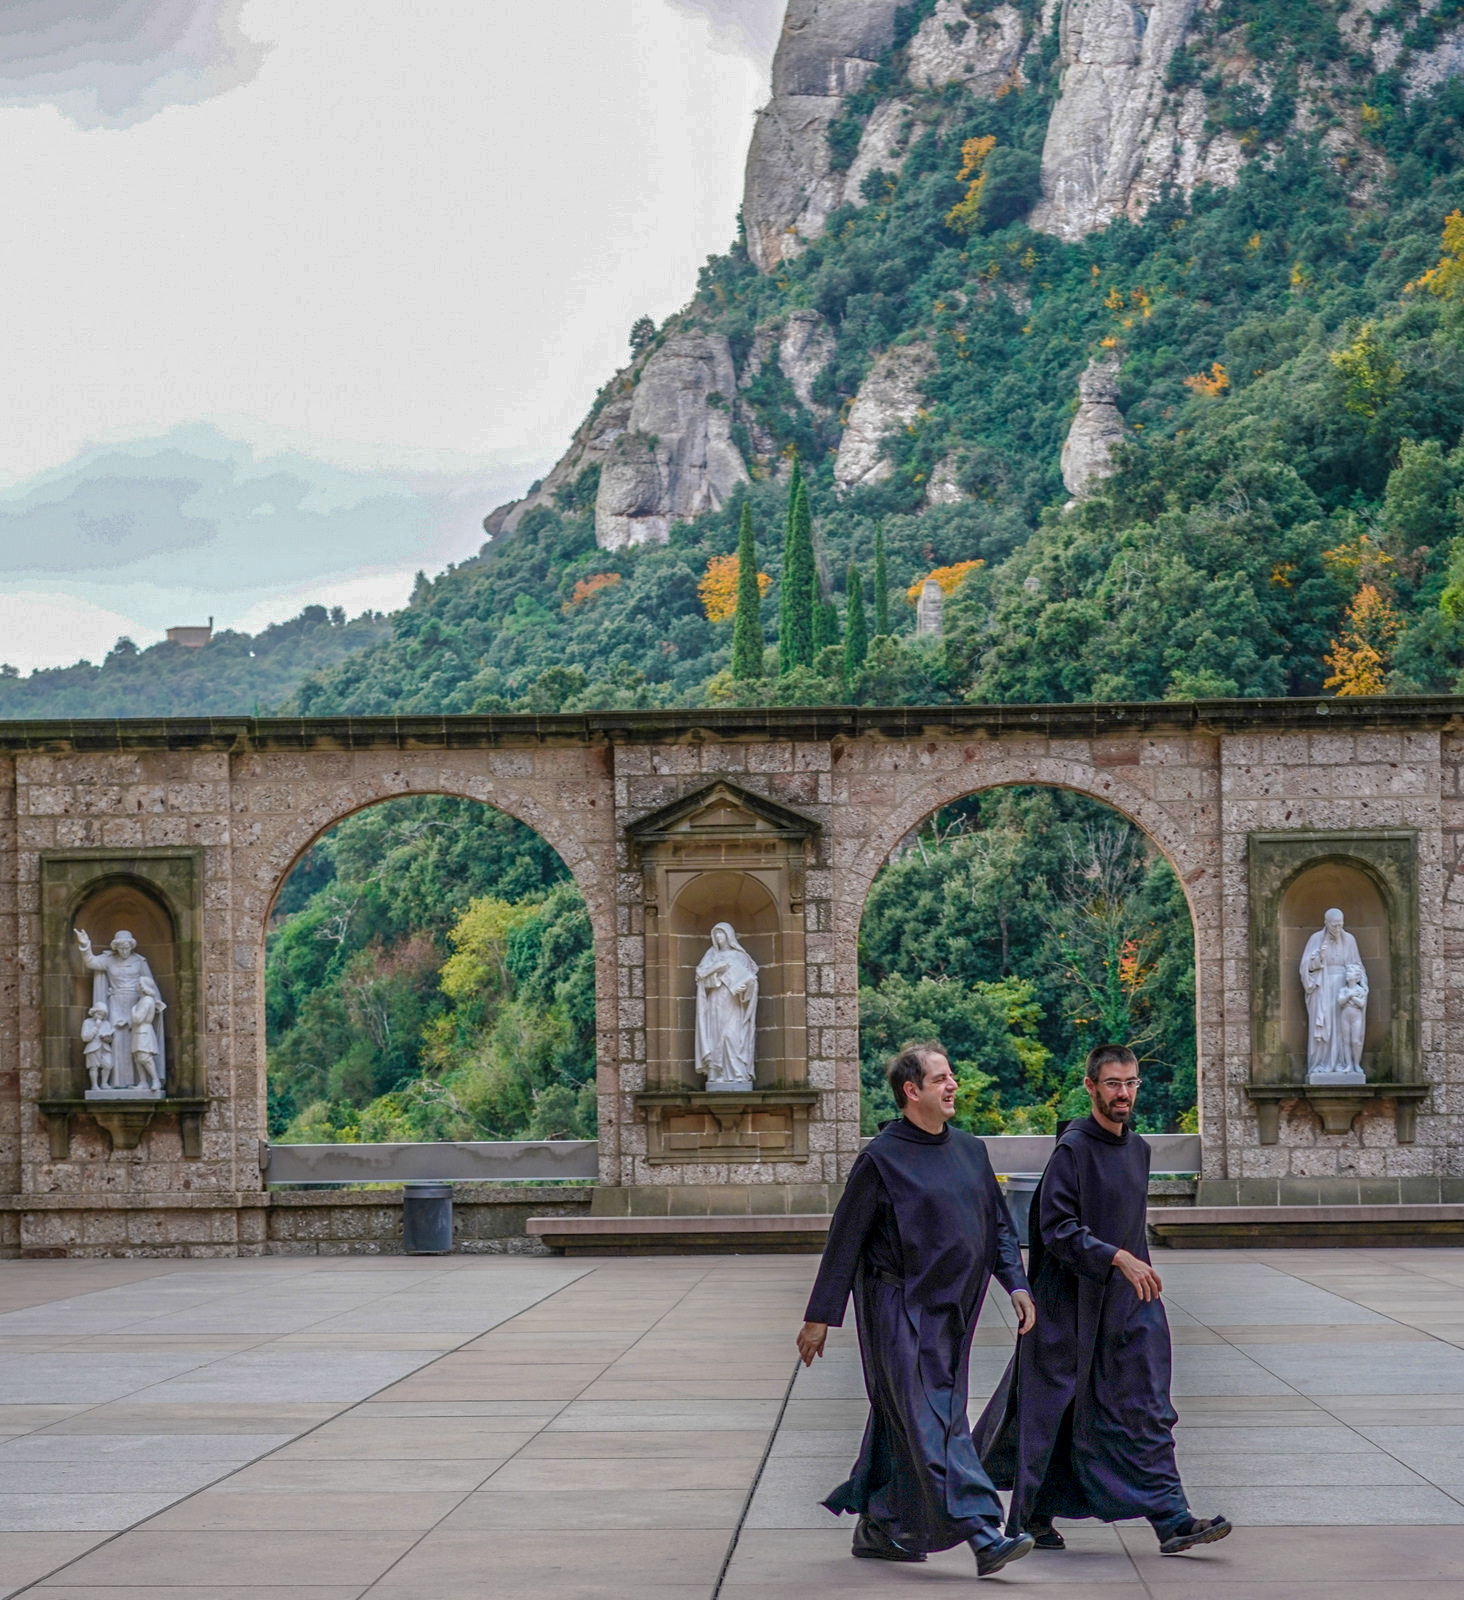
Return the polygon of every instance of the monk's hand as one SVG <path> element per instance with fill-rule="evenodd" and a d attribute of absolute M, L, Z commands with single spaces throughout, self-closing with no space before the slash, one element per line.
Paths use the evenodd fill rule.
<path fill-rule="evenodd" d="M 1158 1300 L 1162 1291 L 1162 1284 L 1159 1275 L 1150 1264 L 1141 1260 L 1126 1250 L 1119 1249 L 1113 1259 L 1113 1266 L 1120 1271 L 1132 1286 L 1141 1301 Z"/>
<path fill-rule="evenodd" d="M 813 1359 L 822 1356 L 828 1331 L 828 1324 L 809 1321 L 804 1324 L 797 1337 L 797 1345 L 800 1358 L 805 1366 L 811 1366 Z"/>
<path fill-rule="evenodd" d="M 1017 1331 L 1019 1336 L 1027 1334 L 1036 1324 L 1036 1315 L 1035 1306 L 1032 1296 L 1026 1290 L 1016 1290 L 1011 1293 L 1011 1302 L 1017 1317 Z"/>

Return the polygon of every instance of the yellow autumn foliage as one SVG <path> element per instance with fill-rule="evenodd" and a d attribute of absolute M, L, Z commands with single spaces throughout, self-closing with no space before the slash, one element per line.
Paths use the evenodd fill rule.
<path fill-rule="evenodd" d="M 736 611 L 739 565 L 738 556 L 733 555 L 713 556 L 708 562 L 705 573 L 698 585 L 698 593 L 709 621 L 720 622 L 731 619 Z M 772 583 L 769 574 L 758 572 L 759 593 L 765 597 Z"/>
<path fill-rule="evenodd" d="M 1389 598 L 1372 584 L 1364 584 L 1358 591 L 1348 609 L 1341 639 L 1333 641 L 1331 652 L 1324 658 L 1334 674 L 1325 681 L 1325 687 L 1336 690 L 1338 696 L 1374 695 L 1384 693 L 1389 654 L 1400 630 L 1401 622 Z"/>
<path fill-rule="evenodd" d="M 982 168 L 986 158 L 997 143 L 995 136 L 987 135 L 965 141 L 962 147 L 962 165 L 957 175 L 957 182 L 970 182 L 965 197 L 946 214 L 945 224 L 956 232 L 969 235 L 975 231 L 979 223 L 980 204 L 985 178 Z"/>
<path fill-rule="evenodd" d="M 1464 213 L 1457 209 L 1445 219 L 1441 242 L 1443 254 L 1438 264 L 1426 272 L 1418 279 L 1405 285 L 1405 292 L 1426 287 L 1430 293 L 1442 299 L 1464 299 Z"/>
<path fill-rule="evenodd" d="M 1215 397 L 1230 386 L 1225 367 L 1217 362 L 1213 362 L 1209 372 L 1201 372 L 1185 378 L 1183 383 L 1195 393 Z"/>

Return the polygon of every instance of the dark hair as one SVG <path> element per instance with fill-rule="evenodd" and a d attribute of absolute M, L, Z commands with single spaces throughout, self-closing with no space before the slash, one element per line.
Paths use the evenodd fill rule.
<path fill-rule="evenodd" d="M 1098 1074 L 1107 1064 L 1117 1064 L 1127 1066 L 1137 1066 L 1137 1058 L 1134 1053 L 1128 1046 L 1114 1043 L 1106 1043 L 1096 1047 L 1088 1053 L 1085 1066 L 1085 1076 L 1089 1081 L 1098 1082 Z"/>
<path fill-rule="evenodd" d="M 889 1063 L 886 1070 L 887 1081 L 899 1111 L 903 1113 L 907 1102 L 904 1092 L 905 1084 L 923 1086 L 924 1072 L 927 1061 L 935 1055 L 948 1059 L 948 1053 L 940 1041 L 907 1042 Z"/>

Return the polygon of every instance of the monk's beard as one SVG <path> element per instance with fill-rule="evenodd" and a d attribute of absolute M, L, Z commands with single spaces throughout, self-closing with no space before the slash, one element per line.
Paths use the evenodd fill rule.
<path fill-rule="evenodd" d="M 1106 1104 L 1100 1100 L 1098 1108 L 1107 1119 L 1119 1125 L 1125 1125 L 1132 1119 L 1134 1107 L 1130 1104 L 1120 1109 L 1116 1109 L 1110 1104 Z"/>

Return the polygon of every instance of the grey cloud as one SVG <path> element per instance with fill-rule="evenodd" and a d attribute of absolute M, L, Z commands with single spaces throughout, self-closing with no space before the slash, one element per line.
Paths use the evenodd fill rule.
<path fill-rule="evenodd" d="M 786 7 L 785 0 L 666 0 L 673 9 L 686 14 L 703 16 L 710 22 L 714 40 L 725 47 L 747 55 L 766 71 L 770 70 Z"/>
<path fill-rule="evenodd" d="M 482 507 L 496 502 L 511 482 L 506 470 L 492 467 L 470 478 L 416 478 L 388 472 L 349 472 L 291 453 L 260 460 L 248 447 L 203 424 L 135 445 L 92 449 L 66 467 L 0 496 L 0 579 L 95 584 L 148 584 L 218 593 L 285 585 L 352 572 L 460 559 L 476 550 Z"/>
<path fill-rule="evenodd" d="M 239 15 L 246 0 L 4 0 L 0 5 L 0 105 L 25 106 L 53 104 L 82 129 L 128 127 L 171 105 L 200 103 L 254 78 L 268 49 L 240 31 Z"/>

